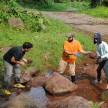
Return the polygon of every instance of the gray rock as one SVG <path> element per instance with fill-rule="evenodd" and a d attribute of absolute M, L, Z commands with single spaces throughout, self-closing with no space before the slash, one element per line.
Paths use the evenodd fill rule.
<path fill-rule="evenodd" d="M 8 21 L 9 25 L 14 27 L 17 26 L 24 28 L 24 22 L 19 18 L 9 18 Z"/>
<path fill-rule="evenodd" d="M 50 103 L 48 106 L 51 108 L 54 106 L 56 106 L 53 108 L 91 108 L 89 102 L 88 104 L 88 100 L 84 99 L 83 97 L 75 96 L 71 96 L 62 100 L 57 101 L 54 103 Z"/>
<path fill-rule="evenodd" d="M 0 104 L 0 108 L 42 108 L 40 104 L 39 106 L 39 103 L 36 103 L 32 97 L 27 95 L 22 94 L 18 96 L 17 96 L 14 98 L 6 102 L 1 105 Z"/>

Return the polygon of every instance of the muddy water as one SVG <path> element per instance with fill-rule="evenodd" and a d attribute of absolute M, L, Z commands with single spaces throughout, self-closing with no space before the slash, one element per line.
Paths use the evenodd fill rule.
<path fill-rule="evenodd" d="M 0 104 L 1 104 L 7 101 L 7 100 L 11 100 L 12 99 L 18 95 L 18 91 L 22 92 L 20 93 L 23 94 L 24 94 L 32 97 L 36 103 L 42 104 L 40 105 L 44 108 L 48 108 L 44 106 L 47 106 L 47 104 L 50 104 L 56 101 L 64 99 L 66 97 L 71 96 L 69 94 L 62 96 L 54 96 L 46 92 L 44 88 L 40 86 L 38 87 L 33 87 L 29 90 L 31 91 L 25 91 L 18 89 L 19 90 L 15 89 L 13 93 L 12 91 L 12 94 L 8 97 L 4 97 L 0 96 Z"/>
<path fill-rule="evenodd" d="M 22 95 L 23 94 L 30 96 L 34 99 L 35 103 L 39 103 L 42 107 L 43 108 L 48 108 L 48 106 L 46 105 L 51 104 L 49 105 L 53 104 L 53 103 L 63 99 L 69 96 L 70 96 L 70 94 L 66 94 L 61 96 L 54 96 L 46 92 L 44 88 L 40 86 L 38 87 L 33 87 L 29 90 L 31 91 L 25 91 L 21 90 L 21 92 L 20 89 L 18 90 L 15 89 L 13 93 L 12 91 L 12 94 L 8 97 L 0 97 L 0 104 L 1 104 L 7 101 L 7 100 L 11 100 L 12 99 L 18 95 L 18 91 L 20 91 Z"/>
<path fill-rule="evenodd" d="M 42 107 L 47 108 L 45 106 L 47 105 L 48 99 L 46 96 L 46 93 L 43 87 L 39 86 L 40 87 L 32 87 L 30 91 L 29 92 L 25 92 L 23 93 L 33 97 L 34 101 L 39 103 L 39 105 L 40 103 Z"/>
<path fill-rule="evenodd" d="M 26 94 L 24 95 L 32 96 L 32 98 L 33 98 L 35 102 L 37 102 L 41 104 L 41 106 L 45 108 L 45 107 L 48 102 L 48 98 L 46 97 L 46 93 L 43 87 L 39 86 L 40 87 L 32 87 L 30 90 L 30 91 L 25 92 L 27 91 L 22 91 L 21 94 Z M 12 93 L 9 97 L 8 99 L 10 100 L 17 96 L 17 92 L 12 92 Z M 2 98 L 4 97 L 0 97 L 0 104 L 4 103 L 5 102 L 7 97 Z M 16 89 L 15 91 L 17 91 Z"/>

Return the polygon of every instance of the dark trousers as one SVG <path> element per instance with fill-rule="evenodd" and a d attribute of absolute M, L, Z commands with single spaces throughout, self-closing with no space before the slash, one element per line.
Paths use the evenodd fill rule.
<path fill-rule="evenodd" d="M 97 70 L 97 78 L 98 82 L 101 81 L 101 71 L 105 64 L 107 60 L 103 60 L 105 61 L 100 62 L 98 67 Z"/>

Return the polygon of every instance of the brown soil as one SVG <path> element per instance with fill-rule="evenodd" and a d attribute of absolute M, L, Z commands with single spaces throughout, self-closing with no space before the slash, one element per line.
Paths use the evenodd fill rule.
<path fill-rule="evenodd" d="M 106 82 L 104 73 L 102 70 L 102 83 L 100 84 L 101 83 L 96 83 L 96 84 L 92 82 L 95 80 L 95 79 L 97 75 L 96 76 L 96 71 L 97 65 L 95 63 L 95 59 L 92 59 L 86 56 L 85 55 L 81 63 L 78 64 L 77 62 L 76 67 L 76 75 L 77 81 L 76 83 L 78 87 L 78 90 L 73 93 L 68 94 L 61 96 L 53 96 L 53 97 L 49 95 L 48 96 L 50 99 L 51 100 L 53 101 L 60 100 L 69 96 L 79 96 L 83 97 L 89 101 L 91 101 L 95 103 L 98 103 L 103 101 L 100 97 L 101 94 L 103 94 L 101 93 L 105 91 L 106 86 Z M 108 108 L 108 102 L 105 102 L 101 108 Z M 55 70 L 57 69 L 55 68 L 54 68 Z M 54 67 L 49 67 L 52 68 Z"/>
<path fill-rule="evenodd" d="M 92 82 L 95 80 L 95 79 L 97 75 L 96 71 L 97 65 L 96 66 L 95 61 L 96 60 L 92 59 L 86 57 L 82 59 L 84 60 L 83 61 L 80 65 L 80 67 L 83 67 L 81 68 L 80 69 L 77 63 L 76 71 L 76 75 L 79 76 L 80 73 L 82 75 L 79 77 L 77 77 L 77 82 L 78 88 L 77 92 L 73 93 L 76 95 L 81 96 L 87 99 L 88 100 L 90 100 L 94 102 L 99 102 L 103 101 L 99 98 L 101 93 L 105 90 L 106 86 L 106 82 L 104 73 L 102 70 L 102 83 L 100 84 L 101 83 L 96 83 L 96 84 Z M 88 64 L 87 66 L 85 65 Z"/>

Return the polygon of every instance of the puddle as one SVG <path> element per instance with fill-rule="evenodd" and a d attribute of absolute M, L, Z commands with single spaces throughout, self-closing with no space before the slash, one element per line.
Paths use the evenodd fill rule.
<path fill-rule="evenodd" d="M 47 108 L 45 106 L 47 105 L 48 99 L 46 96 L 46 95 L 45 91 L 43 87 L 39 86 L 40 87 L 32 87 L 30 91 L 28 92 L 24 92 L 22 93 L 30 96 L 33 96 L 31 97 L 35 100 L 34 101 L 39 103 L 39 105 L 40 103 L 42 107 Z"/>
<path fill-rule="evenodd" d="M 0 97 L 0 104 L 4 103 L 5 101 L 6 100 Z"/>
<path fill-rule="evenodd" d="M 20 93 L 23 94 L 30 96 L 34 99 L 35 103 L 39 103 L 42 107 L 43 108 L 47 108 L 45 106 L 47 105 L 48 99 L 46 96 L 46 93 L 43 87 L 39 86 L 40 87 L 33 87 L 29 90 L 31 91 L 26 91 L 28 92 L 24 91 Z M 15 89 L 13 93 L 12 91 L 12 93 L 9 97 L 0 97 L 0 104 L 4 103 L 5 101 L 6 103 L 6 98 L 8 98 L 8 100 L 10 100 L 17 96 L 17 90 L 18 90 L 17 88 L 15 93 Z M 20 90 L 20 89 L 19 88 L 19 90 Z"/>

